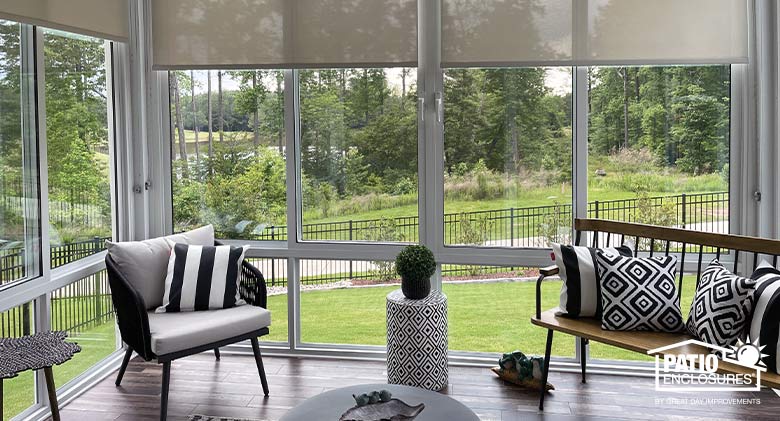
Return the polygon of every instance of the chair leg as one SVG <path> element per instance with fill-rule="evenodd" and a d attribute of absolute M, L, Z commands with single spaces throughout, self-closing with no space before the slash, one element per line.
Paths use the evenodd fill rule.
<path fill-rule="evenodd" d="M 255 357 L 256 363 L 260 377 L 263 390 L 265 396 L 269 396 L 269 391 L 265 372 L 261 354 L 260 352 L 258 340 L 256 337 L 250 339 L 252 345 L 253 351 Z"/>
<path fill-rule="evenodd" d="M 132 348 L 128 347 L 121 366 L 116 380 L 115 383 L 116 386 L 120 386 L 122 380 L 125 373 L 127 367 L 132 356 L 132 352 L 133 352 Z"/>
<path fill-rule="evenodd" d="M 583 384 L 586 383 L 586 366 L 587 362 L 586 347 L 589 341 L 585 338 L 579 338 L 580 349 L 581 375 L 582 376 L 581 381 Z"/>
<path fill-rule="evenodd" d="M 214 352 L 216 360 L 220 360 L 221 358 L 219 348 L 214 348 Z"/>
<path fill-rule="evenodd" d="M 551 354 L 551 350 L 553 338 L 553 329 L 548 329 L 547 339 L 546 346 L 543 371 L 542 376 L 540 396 L 539 410 L 542 411 L 544 410 L 544 401 L 547 390 L 546 389 L 548 379 L 549 369 Z"/>
<path fill-rule="evenodd" d="M 167 418 L 168 396 L 170 380 L 170 369 L 171 363 L 171 361 L 163 362 L 163 371 L 161 391 L 160 412 L 160 420 L 165 421 Z"/>

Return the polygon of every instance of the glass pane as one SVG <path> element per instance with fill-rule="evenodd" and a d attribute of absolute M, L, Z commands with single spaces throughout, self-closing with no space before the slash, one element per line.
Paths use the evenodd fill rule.
<path fill-rule="evenodd" d="M 323 260 L 300 260 L 301 289 L 301 336 L 303 342 L 364 345 L 386 345 L 386 297 L 389 292 L 400 287 L 392 262 L 378 261 Z"/>
<path fill-rule="evenodd" d="M 529 320 L 535 312 L 535 289 L 538 270 L 534 268 L 462 265 L 442 265 L 443 291 L 448 298 L 449 346 L 451 350 L 482 352 L 505 353 L 519 350 L 529 355 L 544 355 L 547 335 L 546 329 L 532 325 Z M 574 357 L 574 338 L 565 334 L 555 333 L 552 356 Z M 558 306 L 558 295 L 554 292 L 560 289 L 561 281 L 544 281 L 542 311 Z"/>
<path fill-rule="evenodd" d="M 445 154 L 444 175 L 444 225 L 445 245 L 455 245 L 515 247 L 546 247 L 549 241 L 567 241 L 571 229 L 572 143 L 572 80 L 570 68 L 514 68 L 510 69 L 445 69 L 444 77 L 445 111 L 444 150 Z"/>
<path fill-rule="evenodd" d="M 171 115 L 171 142 L 173 209 L 174 231 L 179 232 L 206 224 L 214 224 L 218 238 L 234 238 L 258 240 L 286 240 L 286 191 L 283 72 L 272 70 L 248 70 L 244 71 L 183 71 L 169 72 Z"/>
<path fill-rule="evenodd" d="M 106 41 L 83 36 L 72 35 L 58 31 L 46 30 L 44 41 L 45 78 L 46 84 L 46 121 L 49 183 L 49 232 L 51 240 L 52 267 L 57 267 L 104 250 L 104 240 L 111 237 L 111 214 L 107 109 Z"/>
<path fill-rule="evenodd" d="M 417 169 L 418 136 L 417 132 L 416 69 L 408 68 L 379 69 L 308 70 L 299 72 L 300 96 L 302 215 L 302 240 L 319 240 L 395 242 L 414 242 L 418 240 Z"/>
<path fill-rule="evenodd" d="M 117 350 L 117 342 L 113 307 L 106 270 L 93 274 L 52 292 L 51 305 L 51 329 L 68 332 L 68 340 L 79 344 L 82 350 L 66 363 L 54 367 L 55 381 L 59 388 Z"/>
<path fill-rule="evenodd" d="M 288 326 L 287 263 L 287 259 L 253 258 L 249 258 L 248 261 L 257 268 L 258 268 L 265 278 L 268 294 L 268 304 L 267 308 L 271 313 L 272 326 L 269 329 L 269 334 L 260 338 L 260 340 L 279 342 L 288 342 Z"/>
<path fill-rule="evenodd" d="M 0 286 L 36 275 L 40 268 L 38 260 L 40 240 L 38 202 L 37 142 L 35 125 L 34 78 L 32 71 L 31 28 L 27 26 L 0 20 Z"/>
<path fill-rule="evenodd" d="M 596 67 L 589 70 L 590 81 L 588 217 L 638 222 L 656 225 L 680 227 L 701 231 L 728 233 L 729 221 L 730 66 L 687 66 L 647 67 Z"/>
<path fill-rule="evenodd" d="M 33 371 L 26 371 L 13 378 L 3 380 L 3 400 L 2 404 L 3 420 L 8 420 L 35 403 L 35 395 Z M 19 306 L 0 313 L 0 337 L 18 337 L 34 333 L 34 316 L 33 303 L 26 303 Z"/>

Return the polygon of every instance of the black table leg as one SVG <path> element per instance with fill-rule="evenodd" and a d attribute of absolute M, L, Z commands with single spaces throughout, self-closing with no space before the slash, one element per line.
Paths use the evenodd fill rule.
<path fill-rule="evenodd" d="M 52 419 L 55 421 L 60 421 L 60 418 L 56 393 L 56 389 L 53 374 L 52 367 L 46 367 L 42 370 L 44 370 L 49 401 L 52 415 Z"/>

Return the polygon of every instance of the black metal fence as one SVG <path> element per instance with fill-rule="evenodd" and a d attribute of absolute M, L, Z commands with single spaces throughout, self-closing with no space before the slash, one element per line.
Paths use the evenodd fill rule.
<path fill-rule="evenodd" d="M 548 239 L 555 237 L 571 228 L 572 204 L 556 204 L 546 206 L 524 207 L 457 213 L 445 213 L 443 221 L 444 225 L 445 243 L 449 245 L 489 245 L 515 247 L 546 247 Z M 588 202 L 587 217 L 699 229 L 705 231 L 727 233 L 728 229 L 728 192 L 723 192 L 646 197 Z M 419 220 L 417 216 L 395 218 L 350 220 L 302 225 L 301 230 L 303 240 L 362 241 L 401 241 L 414 242 L 418 237 Z M 259 234 L 242 235 L 244 239 L 267 241 L 287 241 L 287 226 L 268 226 Z"/>
<path fill-rule="evenodd" d="M 519 247 L 545 247 L 550 237 L 570 231 L 572 211 L 570 203 L 559 205 L 446 214 L 444 218 L 445 238 L 448 244 L 480 244 Z M 593 201 L 588 204 L 588 217 L 686 227 L 709 232 L 728 232 L 728 194 L 724 192 L 713 193 L 636 198 L 605 201 Z M 112 306 L 105 270 L 52 292 L 52 327 L 59 330 L 77 331 L 109 320 L 112 316 Z M 303 225 L 302 230 L 306 239 L 389 241 L 414 241 L 417 237 L 417 216 L 380 220 L 357 220 Z M 390 262 L 306 259 L 301 262 L 301 281 L 303 285 L 322 284 L 350 280 L 371 282 L 394 280 L 395 276 Z M 97 238 L 56 246 L 51 249 L 52 267 L 57 267 L 103 250 L 105 238 Z M 32 325 L 30 303 L 0 313 L 0 336 L 17 336 L 29 333 Z M 6 248 L 0 250 L 0 285 L 25 277 L 25 261 L 24 248 Z M 511 273 L 517 274 L 530 268 L 516 267 L 445 265 L 443 275 L 453 277 Z M 263 272 L 270 286 L 286 286 L 286 259 L 252 259 L 253 263 Z M 267 227 L 261 235 L 251 238 L 258 240 L 286 240 L 286 227 Z"/>
<path fill-rule="evenodd" d="M 56 330 L 64 330 L 74 334 L 109 321 L 113 319 L 113 307 L 106 272 L 101 271 L 63 287 L 52 292 L 51 303 L 51 329 Z M 31 303 L 26 303 L 16 307 L 0 313 L 0 337 L 16 337 L 31 334 L 34 330 L 34 322 Z"/>

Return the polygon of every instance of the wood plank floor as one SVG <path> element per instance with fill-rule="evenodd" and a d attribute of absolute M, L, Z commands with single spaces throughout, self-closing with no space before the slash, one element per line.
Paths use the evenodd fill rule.
<path fill-rule="evenodd" d="M 590 375 L 587 384 L 581 384 L 577 374 L 552 372 L 549 379 L 557 388 L 547 397 L 544 415 L 537 412 L 538 395 L 509 385 L 496 378 L 488 369 L 468 367 L 450 367 L 449 387 L 444 392 L 470 407 L 484 420 L 514 421 L 519 420 L 631 419 L 650 420 L 745 420 L 780 419 L 780 397 L 770 390 L 759 392 L 688 394 L 655 391 L 653 379 L 620 376 Z M 237 417 L 275 421 L 289 409 L 306 399 L 328 389 L 363 383 L 382 383 L 386 381 L 385 364 L 378 362 L 264 357 L 271 394 L 267 399 L 263 397 L 253 357 L 223 354 L 221 361 L 215 361 L 212 353 L 207 353 L 175 361 L 172 366 L 169 414 L 170 420 L 186 420 L 189 414 Z M 161 366 L 135 358 L 130 365 L 120 388 L 114 386 L 114 376 L 108 378 L 67 405 L 61 412 L 62 420 L 157 420 L 159 404 Z M 744 405 L 707 402 L 707 398 L 720 399 L 760 399 L 760 404 Z"/>

